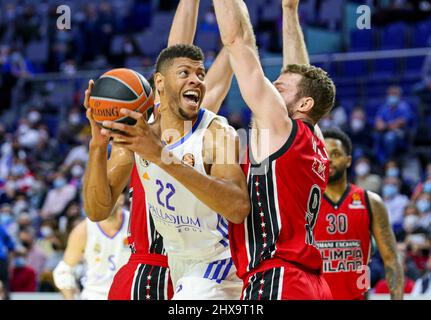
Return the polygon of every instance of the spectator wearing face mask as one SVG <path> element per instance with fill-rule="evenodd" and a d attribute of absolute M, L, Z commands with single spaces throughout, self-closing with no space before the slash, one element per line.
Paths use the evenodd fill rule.
<path fill-rule="evenodd" d="M 358 157 L 361 154 L 372 154 L 372 146 L 373 142 L 371 134 L 370 136 L 371 129 L 367 119 L 367 116 L 362 107 L 356 107 L 351 113 L 348 131 L 348 134 L 351 139 L 354 146 L 355 152 L 353 156 L 354 159 Z"/>
<path fill-rule="evenodd" d="M 421 193 L 418 197 L 416 201 L 416 205 L 421 215 L 421 225 L 428 229 L 431 229 L 431 194 L 425 193 Z"/>
<path fill-rule="evenodd" d="M 52 189 L 48 193 L 42 208 L 41 212 L 41 216 L 44 218 L 59 216 L 65 209 L 71 200 L 72 201 L 76 196 L 77 194 L 77 187 L 69 183 L 66 177 L 63 173 L 57 173 L 53 183 Z"/>
<path fill-rule="evenodd" d="M 400 182 L 398 178 L 392 177 L 385 177 L 382 189 L 382 194 L 384 201 L 385 205 L 388 210 L 390 221 L 395 232 L 402 226 L 403 220 L 403 213 L 405 208 L 409 202 L 409 199 L 406 195 L 400 194 Z"/>
<path fill-rule="evenodd" d="M 398 178 L 400 182 L 400 193 L 407 195 L 411 195 L 411 191 L 410 187 L 406 184 L 403 178 L 400 166 L 397 161 L 391 159 L 387 161 L 384 165 L 384 175 L 385 177 L 389 177 Z"/>
<path fill-rule="evenodd" d="M 27 249 L 20 249 L 17 255 L 14 259 L 12 273 L 11 271 L 10 292 L 35 292 L 37 288 L 37 276 L 35 271 L 32 267 L 27 260 Z"/>
<path fill-rule="evenodd" d="M 417 185 L 413 193 L 412 198 L 413 201 L 416 201 L 419 196 L 423 193 L 430 194 L 431 196 L 431 173 L 429 174 L 428 174 L 425 180 Z"/>
<path fill-rule="evenodd" d="M 408 136 L 408 126 L 412 119 L 412 115 L 411 106 L 406 102 L 402 100 L 402 91 L 400 87 L 393 86 L 388 89 L 386 102 L 378 109 L 375 124 L 375 128 L 376 132 L 375 137 L 375 147 L 377 159 L 383 164 L 388 159 L 398 154 L 397 152 L 404 149 L 403 148 L 406 144 Z"/>
<path fill-rule="evenodd" d="M 365 157 L 362 157 L 357 160 L 355 165 L 354 170 L 356 176 L 355 180 L 355 184 L 364 189 L 380 194 L 382 184 L 382 180 L 379 175 L 373 174 L 371 172 L 371 168 L 369 159 Z"/>
<path fill-rule="evenodd" d="M 36 274 L 37 279 L 44 269 L 47 259 L 47 257 L 43 251 L 39 247 L 35 245 L 34 229 L 28 227 L 27 229 L 20 231 L 18 236 L 20 244 L 25 248 L 26 252 L 26 261 L 28 265 L 32 267 Z"/>
<path fill-rule="evenodd" d="M 422 216 L 415 203 L 409 203 L 404 210 L 402 228 L 397 231 L 396 235 L 397 241 L 404 242 L 410 235 L 419 234 L 427 234 L 428 230 L 424 227 L 421 221 Z"/>

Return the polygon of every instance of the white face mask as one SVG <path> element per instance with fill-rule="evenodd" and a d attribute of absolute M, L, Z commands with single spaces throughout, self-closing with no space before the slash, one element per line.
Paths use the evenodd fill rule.
<path fill-rule="evenodd" d="M 354 132 L 357 132 L 363 129 L 365 125 L 364 121 L 360 119 L 352 119 L 351 123 L 351 127 Z"/>
<path fill-rule="evenodd" d="M 74 113 L 69 115 L 69 123 L 71 123 L 73 125 L 79 124 L 81 119 L 79 114 Z"/>
<path fill-rule="evenodd" d="M 41 118 L 41 117 L 40 113 L 36 111 L 33 111 L 28 114 L 28 119 L 32 124 L 33 122 L 33 124 L 38 122 Z"/>
<path fill-rule="evenodd" d="M 370 170 L 370 168 L 368 164 L 364 162 L 362 162 L 357 165 L 356 164 L 355 171 L 356 175 L 362 177 L 368 174 Z"/>
<path fill-rule="evenodd" d="M 84 173 L 84 169 L 79 165 L 75 165 L 71 168 L 71 172 L 72 176 L 76 178 L 80 178 L 83 174 Z"/>
<path fill-rule="evenodd" d="M 53 235 L 53 230 L 48 226 L 44 226 L 42 227 L 41 227 L 40 231 L 41 235 L 45 238 L 49 237 Z"/>
<path fill-rule="evenodd" d="M 411 232 L 415 229 L 418 224 L 419 220 L 419 217 L 415 215 L 410 215 L 406 217 L 405 216 L 403 223 L 403 227 L 406 232 Z"/>

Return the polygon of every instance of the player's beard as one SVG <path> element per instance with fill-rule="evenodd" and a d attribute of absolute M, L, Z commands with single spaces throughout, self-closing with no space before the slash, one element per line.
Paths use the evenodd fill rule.
<path fill-rule="evenodd" d="M 344 175 L 345 169 L 341 170 L 334 170 L 334 172 L 333 174 L 329 176 L 328 183 L 330 184 L 338 182 L 342 179 Z"/>

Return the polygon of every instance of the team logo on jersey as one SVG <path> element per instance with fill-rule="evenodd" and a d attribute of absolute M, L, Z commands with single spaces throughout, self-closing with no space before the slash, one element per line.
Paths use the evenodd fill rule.
<path fill-rule="evenodd" d="M 186 153 L 182 158 L 182 163 L 185 164 L 189 165 L 193 167 L 194 167 L 195 163 L 195 159 L 193 154 L 189 153 Z"/>
<path fill-rule="evenodd" d="M 314 158 L 314 162 L 312 166 L 312 168 L 313 172 L 317 174 L 317 176 L 323 180 L 324 181 L 326 181 L 325 174 L 326 169 L 326 165 L 323 162 L 316 158 Z"/>
<path fill-rule="evenodd" d="M 141 161 L 141 165 L 145 167 L 148 167 L 150 164 L 151 163 L 147 160 L 141 158 L 140 161 Z"/>
<path fill-rule="evenodd" d="M 352 203 L 348 205 L 350 209 L 363 209 L 365 208 L 363 204 L 360 196 L 359 193 L 353 193 L 352 198 Z"/>
<path fill-rule="evenodd" d="M 101 253 L 101 247 L 99 243 L 96 243 L 94 246 L 93 251 L 96 253 Z"/>

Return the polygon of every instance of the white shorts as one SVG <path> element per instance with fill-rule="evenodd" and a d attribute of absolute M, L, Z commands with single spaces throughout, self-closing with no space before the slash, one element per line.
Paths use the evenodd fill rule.
<path fill-rule="evenodd" d="M 175 258 L 168 255 L 169 267 L 171 271 L 171 276 L 174 289 L 174 293 L 173 300 L 240 300 L 243 283 L 236 275 L 236 269 L 231 258 L 223 259 L 210 262 L 203 262 L 199 260 L 195 260 L 179 258 Z"/>

